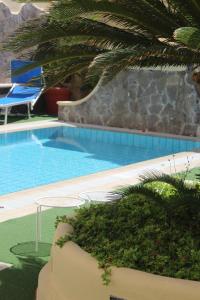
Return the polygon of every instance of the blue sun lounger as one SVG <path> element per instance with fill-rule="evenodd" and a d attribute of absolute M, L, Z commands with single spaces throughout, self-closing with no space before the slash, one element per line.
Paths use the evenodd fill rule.
<path fill-rule="evenodd" d="M 37 67 L 31 70 L 25 72 L 19 75 L 15 75 L 16 71 L 21 68 L 32 63 L 31 61 L 12 60 L 11 63 L 11 80 L 13 84 L 10 90 L 6 96 L 0 99 L 0 109 L 4 109 L 4 125 L 7 124 L 8 113 L 11 107 L 20 105 L 27 104 L 28 116 L 30 119 L 30 109 L 32 109 L 34 105 L 40 96 L 44 88 L 43 86 L 42 69 L 41 67 Z"/>

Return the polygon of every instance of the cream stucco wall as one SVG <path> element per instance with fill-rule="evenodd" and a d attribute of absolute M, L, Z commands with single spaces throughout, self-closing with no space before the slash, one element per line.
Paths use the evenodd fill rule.
<path fill-rule="evenodd" d="M 200 300 L 200 283 L 194 281 L 174 279 L 155 275 L 131 269 L 123 268 L 112 268 L 112 279 L 109 286 L 103 286 L 101 276 L 102 272 L 98 267 L 97 261 L 88 253 L 84 251 L 77 245 L 71 242 L 67 242 L 62 249 L 54 244 L 52 248 L 51 258 L 48 264 L 44 267 L 40 273 L 39 278 L 37 294 L 37 300 L 109 300 L 111 295 L 128 300 Z M 66 234 L 73 229 L 67 224 L 60 224 L 56 232 L 55 240 L 62 235 Z"/>

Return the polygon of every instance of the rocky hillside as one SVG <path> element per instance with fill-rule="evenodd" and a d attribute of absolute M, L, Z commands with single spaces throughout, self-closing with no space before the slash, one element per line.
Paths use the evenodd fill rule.
<path fill-rule="evenodd" d="M 44 11 L 30 3 L 25 4 L 21 6 L 18 12 L 11 12 L 10 8 L 5 4 L 1 2 L 0 3 L 0 44 L 8 38 L 9 34 L 13 33 L 22 23 L 27 21 L 28 20 L 39 16 L 40 15 L 44 14 Z M 0 83 L 10 82 L 9 68 L 10 60 L 14 58 L 15 57 L 13 53 L 0 51 Z"/>

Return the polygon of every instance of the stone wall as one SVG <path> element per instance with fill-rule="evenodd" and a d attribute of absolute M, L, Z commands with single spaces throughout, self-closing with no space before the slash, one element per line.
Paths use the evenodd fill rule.
<path fill-rule="evenodd" d="M 39 16 L 44 12 L 30 3 L 23 5 L 18 13 L 12 13 L 10 10 L 4 3 L 0 2 L 0 44 L 7 39 L 9 35 L 15 31 L 22 23 Z M 13 53 L 0 51 L 0 83 L 5 83 L 10 81 L 10 75 L 9 70 L 10 60 L 16 57 Z"/>
<path fill-rule="evenodd" d="M 60 103 L 59 108 L 59 119 L 61 120 L 82 123 L 135 129 L 177 134 L 192 136 L 200 135 L 200 100 L 195 86 L 191 78 L 191 74 L 185 71 L 174 72 L 153 70 L 130 70 L 120 74 L 111 82 L 107 85 L 99 88 L 96 92 L 88 97 L 87 101 L 79 105 L 68 105 L 71 103 Z"/>

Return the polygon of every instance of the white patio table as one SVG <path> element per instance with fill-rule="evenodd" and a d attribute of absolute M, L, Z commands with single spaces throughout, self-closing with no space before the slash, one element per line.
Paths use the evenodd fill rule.
<path fill-rule="evenodd" d="M 121 194 L 116 192 L 102 191 L 91 191 L 89 192 L 83 192 L 79 194 L 79 199 L 82 200 L 90 202 L 93 201 L 99 203 L 104 202 L 108 202 L 118 200 L 121 198 Z"/>
<path fill-rule="evenodd" d="M 59 197 L 47 197 L 41 198 L 35 201 L 36 206 L 37 204 L 36 223 L 36 232 L 35 245 L 35 249 L 36 253 L 38 250 L 38 246 L 40 240 L 41 242 L 41 215 L 42 207 L 59 208 L 68 208 L 79 207 L 85 203 L 86 202 L 82 199 L 81 199 L 74 197 L 61 197 L 57 196 Z"/>

